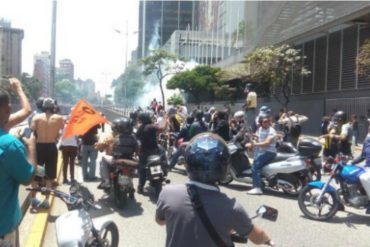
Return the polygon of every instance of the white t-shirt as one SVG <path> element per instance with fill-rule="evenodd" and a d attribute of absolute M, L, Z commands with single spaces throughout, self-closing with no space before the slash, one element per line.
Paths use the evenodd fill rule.
<path fill-rule="evenodd" d="M 266 129 L 260 127 L 257 132 L 258 140 L 259 143 L 263 142 L 269 137 L 273 137 L 273 140 L 269 146 L 261 147 L 257 147 L 256 152 L 257 153 L 263 153 L 267 151 L 274 152 L 276 152 L 276 132 L 274 128 L 270 127 Z"/>

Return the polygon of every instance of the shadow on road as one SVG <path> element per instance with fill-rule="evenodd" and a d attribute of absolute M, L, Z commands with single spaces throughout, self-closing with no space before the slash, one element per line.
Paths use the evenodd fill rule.
<path fill-rule="evenodd" d="M 143 209 L 141 205 L 142 205 L 141 203 L 134 200 L 128 200 L 126 206 L 122 209 L 117 209 L 117 211 L 121 216 L 125 217 L 129 217 L 138 216 L 143 214 Z"/>
<path fill-rule="evenodd" d="M 287 199 L 293 200 L 297 200 L 297 197 L 286 195 L 284 192 L 280 191 L 275 191 L 271 189 L 265 189 L 263 190 L 264 194 L 260 196 L 274 196 Z M 220 187 L 224 187 L 229 189 L 238 191 L 243 192 L 243 191 L 246 192 L 251 189 L 252 189 L 252 185 L 240 184 L 229 184 L 227 185 L 223 185 Z"/>
<path fill-rule="evenodd" d="M 358 214 L 351 212 L 346 211 L 342 212 L 338 212 L 334 217 L 329 220 L 325 221 L 322 221 L 322 223 L 326 223 L 331 224 L 333 223 L 338 224 L 343 224 L 347 226 L 349 228 L 357 229 L 356 225 L 365 225 L 370 226 L 370 216 L 363 214 Z M 303 215 L 301 215 L 301 217 L 309 220 L 311 220 Z M 337 215 L 340 214 L 340 216 Z"/>

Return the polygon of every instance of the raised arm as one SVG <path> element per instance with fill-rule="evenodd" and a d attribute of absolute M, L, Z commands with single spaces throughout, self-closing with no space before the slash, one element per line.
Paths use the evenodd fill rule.
<path fill-rule="evenodd" d="M 18 95 L 20 101 L 21 109 L 18 111 L 10 115 L 8 123 L 5 125 L 5 129 L 8 130 L 18 124 L 22 122 L 31 114 L 32 110 L 32 108 L 27 97 L 24 92 L 22 88 L 21 82 L 16 78 L 11 78 L 9 79 L 12 90 Z"/>

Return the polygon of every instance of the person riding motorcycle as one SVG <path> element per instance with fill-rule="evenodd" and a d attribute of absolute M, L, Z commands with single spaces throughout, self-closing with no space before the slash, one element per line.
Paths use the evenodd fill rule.
<path fill-rule="evenodd" d="M 227 145 L 222 138 L 212 133 L 202 133 L 193 138 L 188 145 L 185 152 L 186 168 L 189 180 L 186 184 L 170 185 L 164 187 L 157 202 L 156 217 L 156 222 L 160 225 L 166 225 L 167 236 L 166 241 L 166 246 L 174 246 L 178 247 L 187 246 L 232 246 L 232 239 L 230 234 L 233 232 L 243 236 L 248 236 L 249 240 L 256 244 L 264 244 L 271 243 L 271 238 L 259 227 L 253 224 L 241 204 L 221 193 L 217 183 L 226 176 L 227 168 L 230 155 Z M 209 226 L 205 227 L 204 219 L 197 210 L 196 205 L 200 205 L 208 217 L 220 241 L 217 243 L 214 236 L 209 233 Z M 200 204 L 195 202 L 196 198 Z"/>
<path fill-rule="evenodd" d="M 179 142 L 178 141 L 178 140 L 183 139 L 183 142 L 188 142 L 189 140 L 189 131 L 191 126 L 194 121 L 194 117 L 190 116 L 188 116 L 186 120 L 186 123 L 180 131 L 176 138 L 175 143 Z M 173 154 L 169 165 L 169 169 L 170 169 L 174 168 L 179 158 L 183 152 L 183 148 L 182 148 L 179 146 L 177 146 L 177 150 Z"/>
<path fill-rule="evenodd" d="M 252 167 L 253 184 L 253 188 L 246 193 L 254 195 L 262 195 L 261 184 L 261 169 L 275 158 L 277 154 L 276 145 L 276 139 L 277 135 L 276 131 L 272 128 L 271 123 L 272 122 L 270 114 L 261 115 L 261 116 L 260 121 L 260 126 L 256 134 L 258 138 L 258 142 L 250 142 L 245 145 L 246 148 L 256 148 L 254 156 L 254 159 Z"/>
<path fill-rule="evenodd" d="M 136 134 L 137 139 L 140 141 L 139 156 L 139 184 L 137 190 L 138 193 L 142 194 L 143 190 L 146 180 L 146 165 L 148 156 L 162 153 L 158 146 L 157 133 L 164 131 L 167 127 L 168 121 L 163 121 L 163 125 L 154 124 L 152 118 L 152 113 L 146 112 L 141 112 L 138 116 L 138 120 L 141 125 L 139 127 Z"/>
<path fill-rule="evenodd" d="M 203 120 L 204 113 L 202 112 L 204 111 L 197 111 L 194 113 L 195 117 L 195 121 L 191 124 L 188 134 L 189 132 L 189 134 L 188 138 L 190 139 L 197 135 L 198 134 L 205 132 L 209 129 L 208 128 L 206 124 Z"/>
<path fill-rule="evenodd" d="M 370 128 L 369 128 L 367 136 L 364 141 L 363 144 L 363 148 L 360 156 L 353 160 L 351 164 L 355 165 L 365 160 L 365 164 L 364 169 L 365 167 L 366 172 L 360 175 L 360 180 L 363 187 L 366 192 L 369 201 L 367 206 L 366 213 L 366 214 L 370 214 Z"/>
<path fill-rule="evenodd" d="M 337 125 L 340 132 L 339 134 L 330 134 L 330 133 L 323 136 L 321 137 L 327 137 L 327 136 L 333 140 L 335 140 L 339 141 L 339 147 L 338 151 L 345 155 L 352 156 L 352 152 L 351 148 L 352 144 L 353 131 L 350 122 L 348 122 L 348 118 L 346 113 L 342 111 L 338 111 L 334 114 L 333 119 L 334 121 Z"/>
<path fill-rule="evenodd" d="M 130 119 L 126 117 L 121 117 L 114 120 L 112 124 L 112 130 L 114 138 L 112 142 L 111 140 L 112 145 L 107 141 L 106 153 L 103 157 L 101 162 L 101 175 L 104 181 L 97 188 L 110 188 L 109 174 L 109 170 L 110 165 L 119 164 L 124 164 L 129 163 L 129 165 L 133 165 L 137 162 L 129 162 L 134 160 L 134 154 L 138 152 L 138 144 L 136 139 L 133 135 L 133 130 L 132 123 Z M 104 140 L 100 145 L 98 142 L 97 146 L 98 150 L 104 150 Z"/>

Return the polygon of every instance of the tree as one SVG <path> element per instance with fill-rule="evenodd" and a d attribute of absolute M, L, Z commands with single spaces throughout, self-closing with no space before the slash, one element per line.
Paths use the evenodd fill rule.
<path fill-rule="evenodd" d="M 42 89 L 42 82 L 26 73 L 22 73 L 21 80 L 26 94 L 30 100 L 36 101 L 38 97 L 40 97 Z"/>
<path fill-rule="evenodd" d="M 164 78 L 171 74 L 176 74 L 184 68 L 184 64 L 177 59 L 176 55 L 172 54 L 167 51 L 162 49 L 157 49 L 159 50 L 154 50 L 152 54 L 148 56 L 141 59 L 141 64 L 143 64 L 145 68 L 144 69 L 143 74 L 146 76 L 150 75 L 154 73 L 158 79 L 162 97 L 162 102 L 165 102 L 165 97 L 163 87 L 163 82 Z"/>
<path fill-rule="evenodd" d="M 360 47 L 359 52 L 357 56 L 358 70 L 358 74 L 361 75 L 365 76 L 370 77 L 370 39 L 366 39 L 363 45 Z"/>
<path fill-rule="evenodd" d="M 116 103 L 122 104 L 126 104 L 131 101 L 134 101 L 140 93 L 142 93 L 144 86 L 144 82 L 142 74 L 138 66 L 129 66 L 121 76 L 112 82 L 112 87 L 114 87 L 114 99 Z"/>
<path fill-rule="evenodd" d="M 270 95 L 273 87 L 275 89 L 273 95 L 278 102 L 286 109 L 290 101 L 291 89 L 289 84 L 292 73 L 305 76 L 311 73 L 304 67 L 302 62 L 305 58 L 300 55 L 300 50 L 291 47 L 291 46 L 285 44 L 278 46 L 271 46 L 258 48 L 246 56 L 243 62 L 246 66 L 246 68 L 249 72 L 249 80 L 261 84 L 267 88 L 267 93 Z M 283 99 L 280 98 L 282 93 Z"/>
<path fill-rule="evenodd" d="M 225 97 L 229 96 L 229 92 L 233 92 L 233 89 L 229 87 L 221 77 L 222 72 L 220 68 L 212 67 L 208 65 L 200 65 L 191 70 L 178 73 L 167 82 L 167 89 L 179 89 L 191 94 L 194 98 L 198 105 L 200 102 L 200 97 L 202 93 L 207 92 L 211 93 L 213 100 L 214 96 Z"/>
<path fill-rule="evenodd" d="M 74 104 L 77 100 L 86 96 L 86 94 L 82 92 L 83 91 L 77 89 L 75 83 L 74 83 L 67 79 L 62 79 L 64 80 L 57 81 L 55 85 L 55 90 L 56 94 L 55 96 L 58 101 L 58 102 L 70 104 Z"/>
<path fill-rule="evenodd" d="M 184 105 L 184 101 L 182 96 L 178 94 L 175 94 L 173 95 L 167 99 L 167 104 L 170 105 L 175 105 L 173 106 L 180 105 Z"/>

